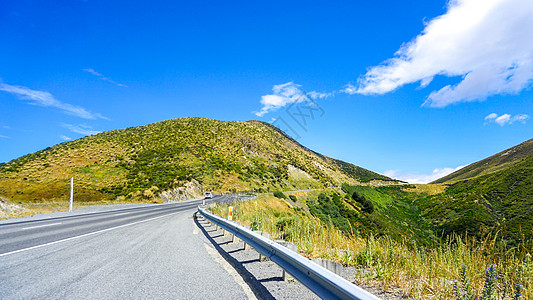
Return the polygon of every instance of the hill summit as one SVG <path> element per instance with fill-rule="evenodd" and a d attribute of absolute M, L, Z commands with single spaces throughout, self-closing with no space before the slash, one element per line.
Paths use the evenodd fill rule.
<path fill-rule="evenodd" d="M 110 131 L 53 146 L 0 165 L 0 196 L 19 202 L 45 202 L 49 200 L 68 199 L 70 177 L 75 177 L 77 201 L 149 198 L 181 187 L 194 180 L 200 182 L 204 189 L 220 192 L 252 190 L 262 192 L 277 190 L 317 188 L 345 183 L 353 184 L 372 181 L 395 181 L 387 177 L 354 165 L 313 152 L 300 144 L 280 130 L 270 124 L 258 121 L 221 121 L 191 117 L 164 121 L 143 126 Z"/>

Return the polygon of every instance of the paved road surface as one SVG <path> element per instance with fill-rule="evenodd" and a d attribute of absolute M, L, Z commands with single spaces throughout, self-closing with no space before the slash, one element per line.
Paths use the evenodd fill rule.
<path fill-rule="evenodd" d="M 246 299 L 253 298 L 249 289 L 238 277 L 229 273 L 217 259 L 208 241 L 191 220 L 192 215 L 200 201 L 191 201 L 184 203 L 166 204 L 61 218 L 0 224 L 0 299 L 210 299 Z"/>

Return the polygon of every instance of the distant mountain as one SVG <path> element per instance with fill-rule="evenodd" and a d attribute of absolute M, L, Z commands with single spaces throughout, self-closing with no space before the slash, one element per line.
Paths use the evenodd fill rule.
<path fill-rule="evenodd" d="M 0 196 L 19 202 L 43 202 L 68 198 L 70 177 L 75 177 L 76 197 L 77 201 L 101 200 L 150 198 L 165 191 L 174 190 L 194 179 L 201 183 L 205 190 L 224 192 L 240 190 L 271 191 L 275 190 L 315 188 L 346 183 L 353 184 L 375 180 L 382 181 L 395 181 L 389 178 L 354 165 L 318 154 L 301 145 L 276 127 L 260 121 L 238 121 L 228 122 L 198 118 L 184 118 L 159 122 L 143 126 L 111 131 L 60 144 L 19 158 L 0 165 Z"/>
<path fill-rule="evenodd" d="M 527 141 L 482 160 L 469 165 L 453 173 L 434 181 L 433 183 L 452 183 L 484 175 L 498 171 L 509 167 L 524 160 L 532 155 L 533 155 L 533 138 Z"/>

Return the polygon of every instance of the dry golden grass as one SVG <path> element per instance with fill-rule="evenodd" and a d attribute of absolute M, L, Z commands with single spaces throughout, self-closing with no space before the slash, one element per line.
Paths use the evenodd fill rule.
<path fill-rule="evenodd" d="M 414 184 L 415 188 L 406 188 L 402 189 L 403 191 L 410 192 L 421 193 L 425 193 L 429 195 L 433 195 L 441 193 L 445 191 L 446 187 L 442 184 Z"/>

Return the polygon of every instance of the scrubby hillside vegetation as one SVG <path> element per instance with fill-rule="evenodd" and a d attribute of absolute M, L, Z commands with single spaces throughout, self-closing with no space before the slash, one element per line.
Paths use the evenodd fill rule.
<path fill-rule="evenodd" d="M 503 151 L 480 161 L 471 164 L 453 173 L 434 181 L 433 183 L 448 183 L 448 184 L 488 174 L 507 168 L 524 160 L 533 155 L 533 138 L 518 145 Z"/>
<path fill-rule="evenodd" d="M 223 192 L 243 190 L 258 191 L 319 188 L 324 186 L 373 181 L 393 181 L 384 176 L 347 163 L 318 154 L 304 147 L 270 124 L 258 121 L 238 122 L 228 122 L 197 118 L 185 118 L 159 122 L 143 126 L 107 132 L 60 144 L 0 165 L 0 195 L 14 202 L 42 202 L 68 199 L 70 176 L 75 178 L 77 202 L 104 200 L 149 200 L 163 192 L 180 187 L 193 180 L 197 180 L 205 190 Z"/>
<path fill-rule="evenodd" d="M 392 188 L 345 187 L 341 190 L 329 189 L 315 191 L 268 195 L 261 195 L 258 199 L 214 206 L 210 208 L 222 216 L 227 216 L 229 204 L 233 206 L 233 219 L 258 231 L 269 232 L 273 239 L 280 239 L 297 244 L 300 254 L 309 257 L 319 257 L 333 260 L 348 266 L 355 266 L 356 284 L 361 285 L 380 286 L 387 291 L 402 294 L 407 298 L 424 299 L 533 299 L 533 261 L 531 257 L 531 245 L 510 246 L 496 235 L 487 235 L 480 239 L 466 235 L 453 234 L 442 237 L 436 237 L 429 221 L 424 219 L 414 204 L 409 204 L 411 198 L 430 196 L 424 187 L 420 190 L 413 186 L 396 187 Z M 400 195 L 408 206 L 401 208 L 405 204 L 391 205 L 387 198 Z"/>
<path fill-rule="evenodd" d="M 435 230 L 444 234 L 459 233 L 467 233 L 479 237 L 489 233 L 497 233 L 505 238 L 511 244 L 516 245 L 525 239 L 533 239 L 533 155 L 521 160 L 521 161 L 501 170 L 467 180 L 458 182 L 447 188 L 444 193 L 430 197 L 422 198 L 416 201 L 416 205 L 422 210 L 425 217 L 432 220 Z"/>

